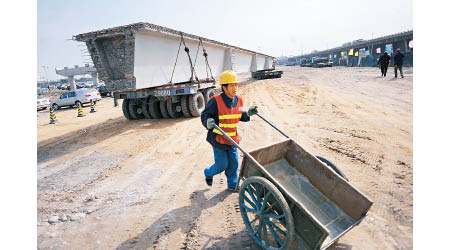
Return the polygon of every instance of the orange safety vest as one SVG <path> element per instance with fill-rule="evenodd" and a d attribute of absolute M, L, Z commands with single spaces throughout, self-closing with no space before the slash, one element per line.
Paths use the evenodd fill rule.
<path fill-rule="evenodd" d="M 219 117 L 219 127 L 238 144 L 241 139 L 237 132 L 237 126 L 239 122 L 243 112 L 243 99 L 239 96 L 237 96 L 238 101 L 236 107 L 232 108 L 228 108 L 224 102 L 221 95 L 217 95 L 212 97 L 216 99 L 218 109 Z M 221 144 L 234 145 L 218 130 L 213 128 L 213 133 L 216 133 L 216 141 Z"/>

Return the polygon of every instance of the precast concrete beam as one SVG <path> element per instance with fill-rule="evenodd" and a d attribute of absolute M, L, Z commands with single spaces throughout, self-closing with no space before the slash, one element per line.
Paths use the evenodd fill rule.
<path fill-rule="evenodd" d="M 227 44 L 159 26 L 146 23 L 137 23 L 103 30 L 80 34 L 74 37 L 75 40 L 85 42 L 93 62 L 97 69 L 99 78 L 103 80 L 109 88 L 116 90 L 133 90 L 149 88 L 189 81 L 191 74 L 191 61 L 199 79 L 205 79 L 212 75 L 216 80 L 224 70 L 233 70 L 238 74 L 263 69 L 266 57 L 273 59 L 274 57 Z M 207 52 L 207 63 L 203 55 L 202 48 Z M 182 50 L 188 48 L 189 55 Z"/>

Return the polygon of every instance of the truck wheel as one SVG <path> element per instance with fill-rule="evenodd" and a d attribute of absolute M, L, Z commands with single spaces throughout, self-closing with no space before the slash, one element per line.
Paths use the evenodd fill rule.
<path fill-rule="evenodd" d="M 128 99 L 124 99 L 122 103 L 122 110 L 124 115 L 127 119 L 132 120 L 132 117 L 130 116 L 129 109 L 129 104 L 130 100 Z"/>
<path fill-rule="evenodd" d="M 189 102 L 188 95 L 185 95 L 181 97 L 181 104 L 182 112 L 185 118 L 186 117 L 192 117 L 191 113 L 190 115 L 189 106 Z"/>
<path fill-rule="evenodd" d="M 161 102 L 160 100 L 160 108 L 161 114 L 163 118 L 169 119 L 170 117 L 168 113 L 167 106 L 167 101 L 162 100 Z"/>
<path fill-rule="evenodd" d="M 202 92 L 196 92 L 198 93 L 189 96 L 189 101 L 190 113 L 195 117 L 199 117 L 204 109 L 205 109 L 205 101 L 203 95 L 200 93 Z"/>
<path fill-rule="evenodd" d="M 215 95 L 215 92 L 213 88 L 210 88 L 206 90 L 204 94 L 205 104 L 207 104 L 211 98 Z"/>
<path fill-rule="evenodd" d="M 150 119 L 152 119 L 152 117 L 149 110 L 149 101 L 150 97 L 149 97 L 144 100 L 142 105 L 143 113 L 145 117 L 145 118 Z"/>
<path fill-rule="evenodd" d="M 129 112 L 132 119 L 136 120 L 145 118 L 144 114 L 143 113 L 142 102 L 138 99 L 131 99 L 129 105 Z"/>
<path fill-rule="evenodd" d="M 170 117 L 176 119 L 174 118 L 179 118 L 182 116 L 183 116 L 181 105 L 180 103 L 173 103 L 171 98 L 170 98 L 166 101 L 167 105 L 167 110 Z"/>
<path fill-rule="evenodd" d="M 160 119 L 162 116 L 160 109 L 160 100 L 153 96 L 151 96 L 148 101 L 148 106 L 150 114 L 153 119 Z"/>

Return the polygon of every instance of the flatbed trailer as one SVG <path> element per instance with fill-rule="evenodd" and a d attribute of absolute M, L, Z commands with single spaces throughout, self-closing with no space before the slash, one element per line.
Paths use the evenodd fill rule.
<path fill-rule="evenodd" d="M 282 77 L 283 71 L 277 71 L 273 69 L 268 69 L 264 70 L 259 70 L 255 72 L 252 72 L 252 78 L 260 80 L 263 79 L 280 78 Z"/>

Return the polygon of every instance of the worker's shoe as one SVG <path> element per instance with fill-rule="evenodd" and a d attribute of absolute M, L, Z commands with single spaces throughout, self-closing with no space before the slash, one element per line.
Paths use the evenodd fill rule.
<path fill-rule="evenodd" d="M 212 179 L 206 178 L 205 179 L 206 183 L 208 186 L 212 186 L 213 182 L 213 179 L 211 178 Z"/>

